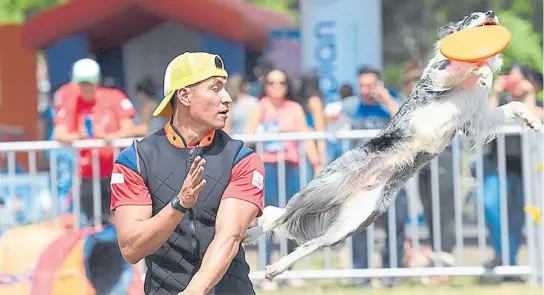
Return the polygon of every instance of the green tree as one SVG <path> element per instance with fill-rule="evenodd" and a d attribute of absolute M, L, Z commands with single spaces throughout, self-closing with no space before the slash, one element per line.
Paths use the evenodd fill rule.
<path fill-rule="evenodd" d="M 298 9 L 299 1 L 297 0 L 246 0 L 251 3 L 271 10 L 290 15 L 292 18 L 298 22 L 299 17 L 299 13 Z"/>
<path fill-rule="evenodd" d="M 519 62 L 527 65 L 536 70 L 542 71 L 543 58 L 542 38 L 541 33 L 535 31 L 531 22 L 520 17 L 514 11 L 500 11 L 501 24 L 509 29 L 512 34 L 512 41 L 503 54 L 506 67 L 507 66 L 514 62 Z"/>
<path fill-rule="evenodd" d="M 32 13 L 37 12 L 50 7 L 57 4 L 62 4 L 67 2 L 70 0 L 0 0 L 0 24 L 19 23 L 23 23 L 27 15 Z"/>

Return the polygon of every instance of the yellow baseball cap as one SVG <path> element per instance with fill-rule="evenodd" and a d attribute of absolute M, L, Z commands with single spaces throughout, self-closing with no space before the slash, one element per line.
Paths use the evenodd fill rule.
<path fill-rule="evenodd" d="M 153 116 L 171 117 L 173 111 L 170 102 L 175 91 L 181 88 L 186 87 L 216 76 L 228 78 L 228 74 L 224 68 L 224 64 L 220 56 L 203 52 L 185 52 L 172 60 L 168 65 L 165 72 L 164 85 L 164 97 L 159 105 L 153 113 Z"/>

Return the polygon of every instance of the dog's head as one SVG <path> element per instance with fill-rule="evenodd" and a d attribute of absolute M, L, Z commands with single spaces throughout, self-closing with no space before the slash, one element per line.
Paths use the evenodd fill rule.
<path fill-rule="evenodd" d="M 474 12 L 466 16 L 461 20 L 457 22 L 450 23 L 439 28 L 438 33 L 439 40 L 435 45 L 435 53 L 441 56 L 439 49 L 439 45 L 442 40 L 446 37 L 454 33 L 462 30 L 476 27 L 480 26 L 497 25 L 499 24 L 499 18 L 495 12 L 491 10 L 484 12 Z M 502 58 L 500 54 L 499 54 L 488 59 L 488 63 L 494 72 L 499 71 L 502 66 Z"/>
<path fill-rule="evenodd" d="M 474 12 L 466 16 L 461 20 L 457 22 L 448 24 L 443 26 L 438 29 L 438 34 L 439 40 L 441 40 L 453 33 L 466 29 L 481 26 L 491 25 L 495 25 L 499 24 L 499 19 L 494 11 L 490 10 L 486 12 Z"/>

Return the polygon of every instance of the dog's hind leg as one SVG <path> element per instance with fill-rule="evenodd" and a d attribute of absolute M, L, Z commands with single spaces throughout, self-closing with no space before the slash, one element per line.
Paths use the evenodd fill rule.
<path fill-rule="evenodd" d="M 262 216 L 258 218 L 258 226 L 248 229 L 245 234 L 243 240 L 243 244 L 252 244 L 256 242 L 261 235 L 271 232 L 283 223 L 282 220 L 285 213 L 285 209 L 280 208 L 273 206 L 268 206 L 263 209 Z M 285 233 L 281 232 L 277 232 L 281 236 L 285 236 Z"/>
<path fill-rule="evenodd" d="M 343 240 L 357 231 L 361 229 L 361 225 L 366 224 L 367 227 L 377 216 L 375 210 L 382 195 L 383 184 L 381 186 L 369 191 L 362 191 L 351 197 L 342 207 L 340 215 L 334 223 L 329 228 L 325 234 L 309 241 L 300 246 L 296 250 L 284 257 L 274 264 L 267 266 L 265 277 L 270 280 L 283 272 L 297 261 L 324 247 L 332 246 Z"/>

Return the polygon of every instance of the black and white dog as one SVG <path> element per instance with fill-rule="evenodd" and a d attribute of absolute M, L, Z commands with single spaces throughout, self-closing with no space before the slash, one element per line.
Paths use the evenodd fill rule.
<path fill-rule="evenodd" d="M 472 13 L 460 21 L 443 26 L 438 31 L 439 40 L 435 47 L 435 56 L 430 61 L 410 96 L 390 122 L 376 137 L 346 153 L 334 161 L 289 201 L 285 209 L 269 206 L 265 208 L 258 226 L 248 230 L 243 243 L 253 243 L 262 235 L 273 231 L 277 234 L 296 241 L 300 246 L 293 252 L 267 268 L 265 278 L 271 279 L 280 274 L 298 260 L 321 248 L 335 245 L 355 233 L 365 229 L 386 211 L 398 192 L 413 175 L 448 146 L 455 135 L 459 132 L 471 137 L 475 145 L 482 145 L 493 138 L 502 126 L 519 119 L 532 129 L 540 132 L 544 130 L 542 122 L 521 102 L 512 102 L 494 109 L 488 109 L 488 97 L 493 81 L 493 73 L 498 72 L 502 65 L 502 58 L 498 55 L 480 63 L 462 63 L 449 60 L 439 52 L 440 41 L 448 35 L 461 30 L 482 25 L 496 25 L 499 21 L 494 11 Z"/>

